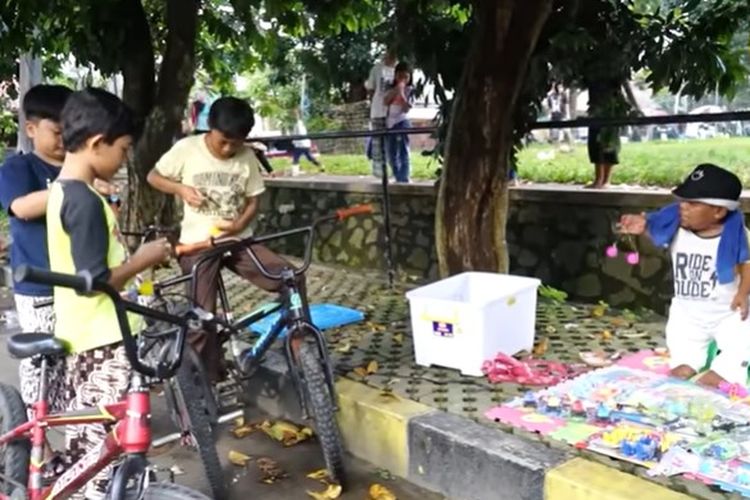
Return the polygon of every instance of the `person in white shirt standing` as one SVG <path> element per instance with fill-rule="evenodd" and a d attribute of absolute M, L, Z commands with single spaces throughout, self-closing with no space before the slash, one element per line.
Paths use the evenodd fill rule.
<path fill-rule="evenodd" d="M 371 130 L 381 130 L 386 128 L 387 107 L 384 101 L 385 94 L 393 83 L 397 61 L 396 54 L 394 48 L 387 48 L 382 60 L 378 62 L 373 66 L 365 83 L 371 103 L 370 115 L 371 121 Z M 383 136 L 373 136 L 370 143 L 372 167 L 372 174 L 376 177 L 381 178 L 385 165 Z"/>

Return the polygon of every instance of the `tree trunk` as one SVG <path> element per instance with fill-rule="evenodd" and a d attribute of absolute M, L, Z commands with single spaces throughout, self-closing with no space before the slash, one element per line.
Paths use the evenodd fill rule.
<path fill-rule="evenodd" d="M 513 146 L 513 117 L 516 104 L 525 79 L 529 60 L 543 26 L 551 10 L 552 0 L 520 0 L 499 2 L 494 0 L 473 0 L 475 26 L 472 43 L 454 104 L 447 139 L 445 161 L 439 189 L 436 217 L 436 242 L 440 273 L 444 276 L 468 270 L 496 272 L 507 272 L 509 264 L 505 236 L 508 201 L 508 173 Z"/>
<path fill-rule="evenodd" d="M 165 52 L 159 70 L 158 89 L 144 125 L 142 134 L 135 147 L 135 155 L 129 167 L 129 188 L 126 221 L 126 227 L 137 228 L 153 223 L 161 225 L 172 225 L 176 220 L 175 204 L 172 197 L 167 197 L 153 190 L 146 181 L 146 176 L 156 163 L 162 154 L 170 148 L 180 128 L 190 90 L 194 82 L 195 62 L 195 50 L 198 18 L 199 0 L 168 0 L 166 10 L 166 23 L 168 31 Z M 124 86 L 126 90 L 134 82 L 141 82 L 136 73 L 130 82 L 126 80 Z"/>

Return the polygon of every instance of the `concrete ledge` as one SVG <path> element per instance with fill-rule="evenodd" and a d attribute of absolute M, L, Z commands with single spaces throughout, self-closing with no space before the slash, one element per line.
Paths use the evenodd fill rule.
<path fill-rule="evenodd" d="M 340 379 L 336 385 L 340 409 L 338 418 L 346 449 L 355 456 L 362 458 L 400 477 L 408 477 L 410 459 L 409 442 L 409 422 L 415 417 L 436 411 L 425 405 L 390 395 L 384 396 L 381 391 L 347 379 Z"/>
<path fill-rule="evenodd" d="M 410 469 L 408 479 L 416 484 L 440 493 L 457 500 L 541 500 L 544 496 L 545 475 L 547 471 L 563 463 L 568 457 L 566 453 L 546 446 L 539 442 L 530 441 L 474 422 L 458 416 L 440 412 L 413 418 L 409 425 Z"/>
<path fill-rule="evenodd" d="M 380 390 L 346 379 L 339 379 L 336 385 L 340 409 L 339 422 L 345 446 L 350 453 L 425 488 L 455 500 L 611 500 L 682 500 L 690 497 L 627 473 L 571 455 L 536 441 L 513 435 L 459 416 L 435 410 L 424 405 L 401 398 L 383 395 Z M 265 362 L 248 382 L 243 392 L 245 403 L 278 418 L 299 422 L 301 417 L 297 396 L 293 389 L 284 357 L 277 352 L 269 352 Z"/>
<path fill-rule="evenodd" d="M 628 500 L 632 499 L 645 500 L 687 500 L 693 497 L 682 494 L 648 481 L 603 465 L 580 458 L 576 458 L 549 471 L 545 479 L 545 500 Z"/>

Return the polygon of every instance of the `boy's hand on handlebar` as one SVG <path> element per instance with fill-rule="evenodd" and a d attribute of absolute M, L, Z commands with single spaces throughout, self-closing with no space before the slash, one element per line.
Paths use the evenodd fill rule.
<path fill-rule="evenodd" d="M 178 194 L 184 201 L 187 204 L 193 207 L 198 207 L 202 205 L 204 201 L 204 197 L 199 190 L 192 186 L 182 185 L 179 189 Z"/>
<path fill-rule="evenodd" d="M 646 218 L 644 214 L 628 214 L 621 216 L 619 224 L 619 233 L 624 234 L 641 235 L 645 233 L 646 229 Z"/>
<path fill-rule="evenodd" d="M 133 256 L 145 269 L 167 261 L 173 253 L 173 249 L 171 243 L 165 238 L 161 238 L 156 240 L 146 243 L 139 247 Z"/>

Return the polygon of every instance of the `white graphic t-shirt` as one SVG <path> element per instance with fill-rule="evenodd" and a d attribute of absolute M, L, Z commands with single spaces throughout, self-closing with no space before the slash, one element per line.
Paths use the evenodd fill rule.
<path fill-rule="evenodd" d="M 373 67 L 365 83 L 367 89 L 373 91 L 371 106 L 371 119 L 382 118 L 386 118 L 388 111 L 387 107 L 384 102 L 384 97 L 387 90 L 394 81 L 395 73 L 395 66 L 387 66 L 382 62 L 378 62 Z"/>
<path fill-rule="evenodd" d="M 233 157 L 227 160 L 220 159 L 211 154 L 206 144 L 204 134 L 185 138 L 177 142 L 157 163 L 155 169 L 161 175 L 170 179 L 198 189 L 206 200 L 200 207 L 195 208 L 185 204 L 181 231 L 180 242 L 186 244 L 204 241 L 211 236 L 215 223 L 222 219 L 234 219 L 240 215 L 246 206 L 248 198 L 261 194 L 265 189 L 258 160 L 251 148 L 247 146 L 242 149 Z M 253 230 L 249 227 L 238 236 L 250 236 Z"/>
<path fill-rule="evenodd" d="M 705 238 L 697 235 L 691 231 L 680 228 L 672 244 L 671 249 L 674 289 L 674 301 L 683 303 L 698 314 L 714 311 L 721 314 L 726 314 L 730 309 L 730 305 L 738 289 L 740 276 L 736 276 L 734 282 L 726 284 L 720 284 L 717 279 L 716 258 L 720 240 L 720 236 Z"/>

